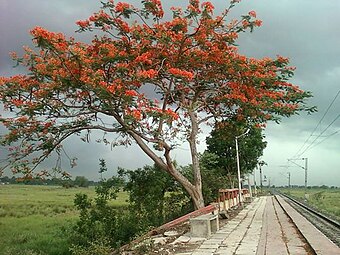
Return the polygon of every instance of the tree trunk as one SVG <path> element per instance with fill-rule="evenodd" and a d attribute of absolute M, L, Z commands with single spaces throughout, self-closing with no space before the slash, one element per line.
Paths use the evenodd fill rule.
<path fill-rule="evenodd" d="M 172 163 L 171 163 L 167 165 L 167 167 L 166 171 L 177 181 L 181 184 L 191 197 L 195 209 L 199 209 L 204 207 L 204 201 L 202 191 L 202 185 L 194 185 L 184 176 L 176 169 Z M 195 172 L 194 168 L 193 171 Z"/>
<path fill-rule="evenodd" d="M 180 183 L 188 193 L 190 196 L 193 202 L 194 207 L 196 210 L 204 207 L 205 206 L 203 196 L 201 185 L 199 186 L 194 185 L 186 178 L 179 172 L 175 169 L 171 169 L 170 172 L 168 168 L 167 172 L 168 172 L 172 175 L 174 179 Z"/>
<path fill-rule="evenodd" d="M 195 112 L 189 111 L 189 114 L 191 122 L 191 132 L 188 138 L 188 142 L 189 142 L 192 161 L 193 174 L 194 180 L 195 192 L 192 196 L 195 208 L 198 209 L 204 207 L 204 202 L 202 190 L 202 181 L 200 168 L 199 159 L 197 148 L 197 138 L 199 127 L 198 129 L 198 124 L 197 115 Z"/>
<path fill-rule="evenodd" d="M 205 206 L 203 196 L 201 188 L 200 190 L 196 188 L 195 188 L 193 192 L 193 196 L 192 194 L 191 197 L 193 201 L 194 207 L 196 210 L 204 207 Z"/>
<path fill-rule="evenodd" d="M 190 137 L 193 137 L 193 139 L 188 139 L 191 148 L 192 164 L 193 168 L 194 184 L 193 184 L 184 176 L 176 169 L 170 157 L 170 149 L 165 150 L 165 156 L 166 162 L 156 155 L 154 151 L 149 148 L 145 143 L 140 136 L 133 132 L 129 132 L 141 149 L 159 166 L 164 170 L 170 174 L 173 178 L 181 184 L 188 193 L 192 199 L 195 209 L 199 209 L 204 207 L 204 202 L 202 190 L 202 186 L 201 175 L 196 144 L 196 138 L 198 129 L 195 130 Z"/>

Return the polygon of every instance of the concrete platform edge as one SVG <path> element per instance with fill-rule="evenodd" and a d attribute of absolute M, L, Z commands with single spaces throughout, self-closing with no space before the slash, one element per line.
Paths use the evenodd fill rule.
<path fill-rule="evenodd" d="M 305 238 L 314 251 L 319 255 L 329 255 L 340 254 L 340 248 L 331 241 L 320 231 L 311 223 L 304 217 L 292 207 L 280 196 L 276 195 L 276 197 L 279 203 L 284 209 L 289 217 L 298 228 L 300 232 Z"/>

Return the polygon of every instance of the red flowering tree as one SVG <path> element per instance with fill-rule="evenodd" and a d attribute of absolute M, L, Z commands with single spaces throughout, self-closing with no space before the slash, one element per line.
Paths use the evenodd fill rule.
<path fill-rule="evenodd" d="M 5 109 L 16 113 L 11 119 L 3 116 L 0 120 L 10 131 L 1 138 L 2 145 L 13 145 L 9 160 L 14 172 L 20 171 L 27 176 L 32 176 L 34 167 L 60 147 L 63 141 L 74 134 L 82 134 L 87 138 L 91 130 L 100 130 L 106 133 L 118 133 L 122 138 L 111 145 L 129 144 L 133 141 L 161 168 L 183 185 L 192 198 L 196 209 L 204 206 L 197 148 L 197 137 L 202 125 L 235 118 L 260 124 L 270 120 L 277 120 L 281 116 L 289 116 L 306 109 L 305 100 L 311 95 L 288 82 L 294 70 L 288 66 L 288 60 L 284 57 L 257 59 L 249 58 L 239 54 L 235 43 L 240 33 L 261 25 L 253 10 L 238 20 L 228 20 L 229 12 L 239 0 L 232 0 L 229 7 L 218 16 L 213 15 L 214 6 L 209 2 L 202 3 L 198 0 L 190 0 L 186 9 L 171 8 L 173 19 L 163 19 L 164 14 L 160 0 L 143 0 L 141 9 L 126 3 L 115 3 L 110 0 L 96 13 L 88 19 L 77 22 L 80 31 L 102 30 L 94 36 L 91 43 L 83 43 L 36 26 L 32 31 L 33 41 L 40 50 L 36 51 L 27 48 L 23 57 L 14 57 L 18 63 L 27 67 L 28 74 L 0 78 L 0 97 Z M 193 169 L 193 181 L 189 181 L 175 167 L 171 154 L 179 141 L 189 142 Z M 34 166 L 29 167 L 27 157 Z M 112 143 L 104 139 L 104 143 Z"/>

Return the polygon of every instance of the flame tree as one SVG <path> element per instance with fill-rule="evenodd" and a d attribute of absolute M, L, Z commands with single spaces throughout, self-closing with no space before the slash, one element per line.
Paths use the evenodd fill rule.
<path fill-rule="evenodd" d="M 62 142 L 72 135 L 80 134 L 85 141 L 92 130 L 118 134 L 122 139 L 113 141 L 103 140 L 113 146 L 135 142 L 160 168 L 182 184 L 191 197 L 196 208 L 203 208 L 202 183 L 197 148 L 197 138 L 202 125 L 212 125 L 217 121 L 227 121 L 234 118 L 261 125 L 270 120 L 277 120 L 282 116 L 289 116 L 303 110 L 310 111 L 304 101 L 311 95 L 288 82 L 294 71 L 285 57 L 254 59 L 239 54 L 235 43 L 240 33 L 261 25 L 261 21 L 256 19 L 256 13 L 252 11 L 236 20 L 229 20 L 228 14 L 239 0 L 232 0 L 227 8 L 219 15 L 213 15 L 214 7 L 209 1 L 190 0 L 186 8 L 171 7 L 172 19 L 165 19 L 161 0 L 143 0 L 140 8 L 121 2 L 115 3 L 111 0 L 103 4 L 102 8 L 86 20 L 77 21 L 79 31 L 94 33 L 91 43 L 78 42 L 73 38 L 67 38 L 61 33 L 51 32 L 36 26 L 31 32 L 37 50 L 26 48 L 23 56 L 13 56 L 19 64 L 27 67 L 27 74 L 0 78 L 0 97 L 5 109 L 14 113 L 12 118 L 1 116 L 0 120 L 9 132 L 1 137 L 2 146 L 10 146 L 9 163 L 14 173 L 20 172 L 29 177 L 33 175 L 35 167 L 54 151 L 60 149 Z M 194 181 L 190 181 L 177 170 L 172 157 L 173 151 L 180 141 L 189 143 Z"/>

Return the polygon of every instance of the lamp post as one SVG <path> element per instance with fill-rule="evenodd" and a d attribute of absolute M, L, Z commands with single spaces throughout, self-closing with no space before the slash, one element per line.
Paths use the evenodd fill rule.
<path fill-rule="evenodd" d="M 247 135 L 250 130 L 251 129 L 246 129 L 248 130 L 244 133 L 240 135 L 235 137 L 236 151 L 237 170 L 238 176 L 238 188 L 239 200 L 240 204 L 242 204 L 241 199 L 241 182 L 240 165 L 239 158 L 238 143 L 238 139 L 246 135 Z"/>
<path fill-rule="evenodd" d="M 250 197 L 251 199 L 253 197 L 252 193 L 252 189 L 250 179 L 250 174 L 248 174 L 248 186 Z"/>
<path fill-rule="evenodd" d="M 258 163 L 260 172 L 260 185 L 261 195 L 263 192 L 263 187 L 262 172 L 262 166 L 266 164 L 263 160 Z"/>
<path fill-rule="evenodd" d="M 256 180 L 256 176 L 255 167 L 253 171 L 254 181 L 254 193 L 257 197 L 257 189 L 256 184 L 257 186 Z"/>

